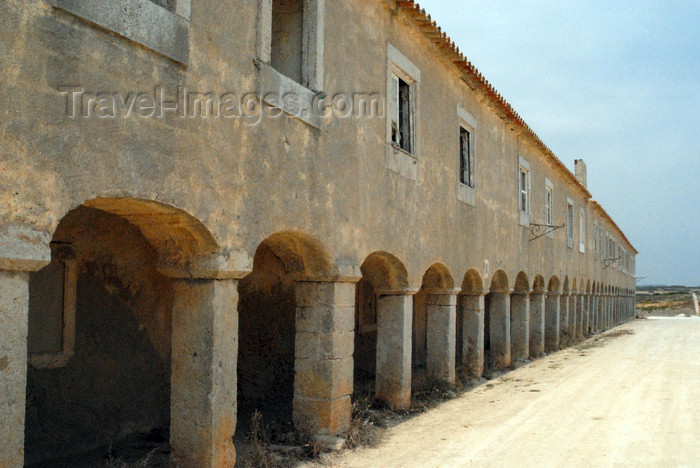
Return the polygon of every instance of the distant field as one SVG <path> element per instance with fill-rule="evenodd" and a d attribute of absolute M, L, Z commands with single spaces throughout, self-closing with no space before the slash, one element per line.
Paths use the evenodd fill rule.
<path fill-rule="evenodd" d="M 675 316 L 681 314 L 694 314 L 694 309 L 692 301 L 692 292 L 696 293 L 700 298 L 700 287 L 666 286 L 640 286 L 637 290 L 636 308 L 646 313 L 646 315 L 661 316 Z"/>

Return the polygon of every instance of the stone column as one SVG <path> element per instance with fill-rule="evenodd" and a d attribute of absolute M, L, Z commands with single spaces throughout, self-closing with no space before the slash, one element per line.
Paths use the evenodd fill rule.
<path fill-rule="evenodd" d="M 235 465 L 235 449 L 232 440 L 236 429 L 237 403 L 238 303 L 237 280 L 229 279 L 180 279 L 173 280 L 174 294 L 172 325 L 171 423 L 170 436 L 173 464 L 187 468 L 212 467 L 226 467 Z"/>
<path fill-rule="evenodd" d="M 355 307 L 355 284 L 351 282 L 330 282 L 296 281 L 296 304 L 295 375 L 294 390 L 293 417 L 296 427 L 311 430 L 314 434 L 323 436 L 344 434 L 350 428 L 351 410 L 351 396 L 353 392 L 353 366 Z"/>
<path fill-rule="evenodd" d="M 518 361 L 525 361 L 529 356 L 529 292 L 514 292 L 511 296 L 511 307 L 510 311 L 511 327 L 511 359 L 513 362 Z"/>
<path fill-rule="evenodd" d="M 585 311 L 585 293 L 581 293 L 577 296 L 576 313 L 577 317 L 576 330 L 576 338 L 579 342 L 584 336 L 583 330 L 585 318 L 584 319 Z"/>
<path fill-rule="evenodd" d="M 558 350 L 560 342 L 559 331 L 560 327 L 559 294 L 558 292 L 551 292 L 547 294 L 545 308 L 546 323 L 545 326 L 545 348 L 547 352 L 553 352 Z"/>
<path fill-rule="evenodd" d="M 497 292 L 491 293 L 489 316 L 490 357 L 491 361 L 489 364 L 492 368 L 500 370 L 506 368 L 511 364 L 510 343 L 510 291 L 508 292 Z"/>
<path fill-rule="evenodd" d="M 0 270 L 0 466 L 9 468 L 22 467 L 24 459 L 24 436 L 27 358 L 28 308 L 29 288 L 28 290 L 29 272 L 6 271 Z"/>
<path fill-rule="evenodd" d="M 36 259 L 23 259 L 0 257 L 0 468 L 21 468 L 24 464 L 24 443 L 27 363 L 27 345 L 29 301 L 29 278 L 30 272 L 39 270 L 49 263 L 48 246 L 44 252 L 36 252 Z"/>
<path fill-rule="evenodd" d="M 583 297 L 583 302 L 582 325 L 582 337 L 586 338 L 585 337 L 589 335 L 590 319 L 590 294 L 586 293 Z"/>
<path fill-rule="evenodd" d="M 577 322 L 581 319 L 577 314 L 577 309 L 576 305 L 578 296 L 576 292 L 572 292 L 569 296 L 568 324 L 567 327 L 568 335 L 571 345 L 576 341 L 576 332 Z"/>
<path fill-rule="evenodd" d="M 562 347 L 570 346 L 570 338 L 569 334 L 568 325 L 570 319 L 569 312 L 569 301 L 570 293 L 562 293 L 560 297 L 560 343 Z"/>
<path fill-rule="evenodd" d="M 534 292 L 530 294 L 529 313 L 530 313 L 529 322 L 530 326 L 529 335 L 529 352 L 531 357 L 539 357 L 545 354 L 545 306 L 544 295 L 540 292 Z"/>
<path fill-rule="evenodd" d="M 460 295 L 458 303 L 459 313 L 462 313 L 462 343 L 459 344 L 462 348 L 462 364 L 468 374 L 479 379 L 483 375 L 484 359 L 484 292 L 479 294 Z"/>
<path fill-rule="evenodd" d="M 592 298 L 591 309 L 592 333 L 597 333 L 599 325 L 598 306 L 598 295 L 593 293 Z"/>
<path fill-rule="evenodd" d="M 412 321 L 413 307 L 412 292 L 404 291 L 400 292 L 379 292 L 377 304 L 376 396 L 378 400 L 386 402 L 394 409 L 409 409 L 411 402 L 411 368 L 412 346 Z"/>
<path fill-rule="evenodd" d="M 427 327 L 427 346 L 426 369 L 429 376 L 433 379 L 451 384 L 455 384 L 456 335 L 456 314 L 457 294 L 460 289 L 446 293 L 429 293 L 426 299 Z"/>

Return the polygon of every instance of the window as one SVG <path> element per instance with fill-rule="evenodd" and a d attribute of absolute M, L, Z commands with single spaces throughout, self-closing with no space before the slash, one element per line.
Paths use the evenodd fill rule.
<path fill-rule="evenodd" d="M 418 86 L 420 79 L 420 70 L 406 57 L 389 43 L 387 49 L 388 62 L 387 75 L 387 90 L 388 102 L 387 125 L 387 141 L 388 145 L 386 167 L 412 180 L 417 180 L 417 163 L 419 143 L 418 136 Z"/>
<path fill-rule="evenodd" d="M 598 259 L 598 250 L 599 246 L 598 235 L 598 226 L 597 221 L 594 221 L 593 239 L 594 241 L 594 258 Z"/>
<path fill-rule="evenodd" d="M 549 226 L 553 225 L 553 184 L 547 177 L 545 180 L 545 214 L 544 219 L 545 223 Z"/>
<path fill-rule="evenodd" d="M 274 70 L 309 89 L 323 90 L 323 61 L 325 0 L 261 0 L 258 28 L 258 57 L 260 61 L 271 66 Z"/>
<path fill-rule="evenodd" d="M 54 6 L 75 16 L 86 20 L 118 35 L 124 37 L 182 64 L 187 64 L 189 52 L 190 0 L 102 0 L 96 1 L 52 0 Z"/>
<path fill-rule="evenodd" d="M 303 13 L 304 5 L 304 0 L 273 0 L 272 5 L 271 35 L 270 46 L 270 65 L 281 73 L 297 82 L 302 84 L 302 60 L 304 25 L 304 17 Z"/>
<path fill-rule="evenodd" d="M 529 174 L 528 170 L 521 166 L 520 168 L 519 191 L 520 197 L 519 199 L 520 203 L 519 208 L 521 212 L 527 213 L 529 204 L 528 182 Z"/>
<path fill-rule="evenodd" d="M 567 228 L 567 247 L 573 248 L 574 242 L 574 207 L 573 200 L 567 197 L 567 222 L 566 220 Z"/>
<path fill-rule="evenodd" d="M 528 228 L 530 224 L 529 213 L 530 215 L 530 167 L 528 162 L 523 158 L 519 156 L 518 183 L 518 200 L 519 220 L 521 225 Z"/>
<path fill-rule="evenodd" d="M 579 212 L 579 253 L 585 253 L 585 240 L 586 236 L 585 211 L 583 207 L 580 207 Z"/>
<path fill-rule="evenodd" d="M 475 178 L 476 171 L 475 164 L 476 142 L 476 136 L 477 120 L 465 109 L 458 104 L 457 109 L 459 136 L 459 174 L 457 186 L 457 191 L 458 199 L 470 205 L 474 206 L 475 192 Z"/>
<path fill-rule="evenodd" d="M 473 159 L 471 139 L 471 132 L 467 129 L 463 127 L 460 127 L 460 181 L 461 183 L 470 187 L 474 187 Z"/>
<path fill-rule="evenodd" d="M 412 91 L 410 83 L 396 72 L 392 74 L 392 83 L 391 104 L 392 116 L 391 127 L 392 131 L 391 136 L 391 141 L 393 145 L 409 153 L 413 153 L 413 132 Z"/>

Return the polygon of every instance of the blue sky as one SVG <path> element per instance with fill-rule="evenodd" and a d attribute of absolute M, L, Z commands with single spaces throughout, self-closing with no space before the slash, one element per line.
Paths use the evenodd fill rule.
<path fill-rule="evenodd" d="M 640 253 L 637 258 L 637 277 L 648 277 L 638 284 L 669 284 L 700 285 L 700 0 L 575 1 L 535 0 L 425 0 L 420 3 L 467 56 L 564 163 L 572 170 L 574 159 L 583 158 L 588 166 L 588 187 L 594 198 L 602 204 Z"/>

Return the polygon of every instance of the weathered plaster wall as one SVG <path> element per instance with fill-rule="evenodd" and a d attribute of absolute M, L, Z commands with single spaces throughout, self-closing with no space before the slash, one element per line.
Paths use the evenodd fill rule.
<path fill-rule="evenodd" d="M 91 208 L 79 208 L 68 215 L 57 229 L 55 239 L 73 246 L 80 270 L 76 302 L 76 332 L 75 353 L 66 366 L 54 369 L 37 369 L 29 367 L 27 381 L 26 459 L 28 463 L 63 454 L 78 453 L 115 442 L 131 434 L 165 428 L 169 425 L 170 347 L 172 288 L 170 281 L 155 270 L 155 252 L 134 226 L 112 215 Z M 30 315 L 42 313 L 41 307 L 30 311 Z"/>

